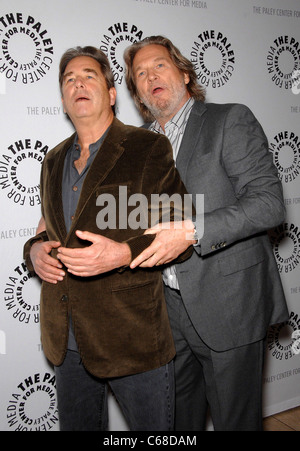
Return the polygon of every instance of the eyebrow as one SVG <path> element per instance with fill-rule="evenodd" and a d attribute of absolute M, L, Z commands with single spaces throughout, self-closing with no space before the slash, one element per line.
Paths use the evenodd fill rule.
<path fill-rule="evenodd" d="M 156 57 L 153 61 L 153 62 L 157 63 L 155 62 L 161 61 L 165 61 L 169 60 L 167 58 L 162 56 L 163 57 Z M 142 66 L 140 64 L 135 70 L 135 72 L 139 71 L 140 70 Z"/>
<path fill-rule="evenodd" d="M 97 71 L 93 69 L 89 68 L 86 68 L 82 70 L 87 73 L 93 73 L 94 75 L 98 75 Z M 63 75 L 63 80 L 64 80 L 71 75 L 75 74 L 74 73 L 73 71 L 71 71 L 67 72 L 67 73 Z"/>

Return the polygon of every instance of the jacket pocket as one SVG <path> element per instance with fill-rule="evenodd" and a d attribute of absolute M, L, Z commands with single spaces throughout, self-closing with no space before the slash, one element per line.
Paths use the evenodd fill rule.
<path fill-rule="evenodd" d="M 221 273 L 225 276 L 241 271 L 245 270 L 254 266 L 264 261 L 265 257 L 263 248 L 259 245 L 252 246 L 253 247 L 241 250 L 233 254 L 228 255 L 223 258 L 219 258 L 219 266 Z"/>
<path fill-rule="evenodd" d="M 115 299 L 119 299 L 120 303 L 124 306 L 128 303 L 131 305 L 135 305 L 140 304 L 147 303 L 151 302 L 153 297 L 152 295 L 153 281 L 148 281 L 146 282 L 139 283 L 123 286 L 116 286 L 111 289 L 112 294 Z"/>

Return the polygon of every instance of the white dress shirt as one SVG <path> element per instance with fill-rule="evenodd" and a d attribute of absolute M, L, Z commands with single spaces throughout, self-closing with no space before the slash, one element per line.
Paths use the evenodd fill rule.
<path fill-rule="evenodd" d="M 173 156 L 176 166 L 176 160 L 180 147 L 184 133 L 186 125 L 188 121 L 190 113 L 195 101 L 192 97 L 191 97 L 176 114 L 171 120 L 166 123 L 165 128 L 165 132 L 157 121 L 155 121 L 150 125 L 150 130 L 159 133 L 165 134 L 168 138 L 172 146 L 173 152 Z M 163 271 L 163 279 L 165 284 L 174 289 L 179 289 L 178 280 L 177 278 L 175 265 L 170 266 Z"/>

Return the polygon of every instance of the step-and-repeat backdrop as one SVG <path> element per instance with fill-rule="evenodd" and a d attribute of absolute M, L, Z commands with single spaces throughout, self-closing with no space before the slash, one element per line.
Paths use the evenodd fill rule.
<path fill-rule="evenodd" d="M 29 275 L 23 260 L 22 251 L 24 242 L 35 233 L 40 214 L 39 178 L 42 162 L 48 150 L 74 131 L 63 113 L 58 86 L 58 63 L 63 52 L 70 47 L 81 45 L 94 45 L 104 51 L 110 59 L 118 94 L 117 115 L 123 122 L 138 125 L 142 122 L 127 92 L 124 79 L 123 51 L 132 43 L 149 35 L 162 34 L 170 38 L 193 63 L 200 83 L 206 88 L 208 102 L 237 102 L 247 104 L 262 124 L 269 140 L 269 147 L 283 184 L 287 215 L 284 224 L 270 234 L 288 302 L 290 317 L 287 323 L 271 328 L 268 335 L 266 368 L 264 376 L 264 414 L 269 415 L 300 404 L 300 355 L 298 349 L 300 322 L 300 33 L 300 0 L 88 0 L 81 2 L 74 0 L 13 0 L 0 0 L 0 103 L 1 107 L 0 160 L 0 201 L 1 205 L 0 240 L 1 271 L 0 276 L 0 431 L 59 431 L 55 378 L 53 369 L 44 357 L 40 339 L 39 308 L 40 281 Z M 114 398 L 110 396 L 110 430 L 127 430 L 126 425 Z"/>

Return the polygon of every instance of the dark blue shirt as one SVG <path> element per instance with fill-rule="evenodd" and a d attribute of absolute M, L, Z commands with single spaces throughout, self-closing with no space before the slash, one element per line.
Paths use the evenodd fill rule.
<path fill-rule="evenodd" d="M 73 218 L 75 214 L 84 181 L 90 167 L 101 145 L 104 140 L 108 130 L 107 130 L 97 142 L 92 144 L 89 146 L 90 154 L 85 167 L 83 171 L 79 174 L 75 166 L 74 162 L 79 159 L 81 150 L 78 141 L 78 136 L 76 135 L 73 145 L 68 150 L 65 158 L 63 174 L 62 189 L 62 196 L 64 216 L 67 233 L 69 232 Z"/>

